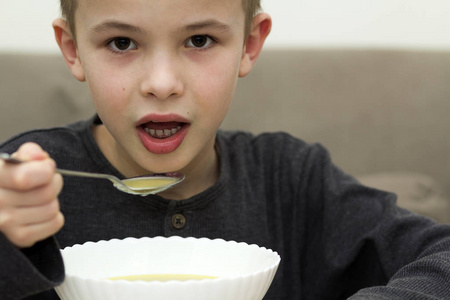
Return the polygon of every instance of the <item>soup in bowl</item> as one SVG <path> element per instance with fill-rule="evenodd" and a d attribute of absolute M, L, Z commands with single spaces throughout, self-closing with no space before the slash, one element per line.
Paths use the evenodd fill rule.
<path fill-rule="evenodd" d="M 218 239 L 196 238 L 183 238 L 175 236 L 167 238 L 164 237 L 115 239 L 107 241 L 91 242 L 64 248 L 62 254 L 66 271 L 66 278 L 63 284 L 57 287 L 56 291 L 61 299 L 66 300 L 106 299 L 111 300 L 139 300 L 143 299 L 160 300 L 174 299 L 193 300 L 234 300 L 238 299 L 249 300 L 259 300 L 263 298 L 271 284 L 280 262 L 280 257 L 276 252 L 256 245 Z"/>

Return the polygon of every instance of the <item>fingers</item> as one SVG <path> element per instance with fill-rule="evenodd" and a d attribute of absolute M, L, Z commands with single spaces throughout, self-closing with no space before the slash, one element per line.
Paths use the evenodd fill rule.
<path fill-rule="evenodd" d="M 21 164 L 9 164 L 1 160 L 0 161 L 0 187 L 16 190 L 30 190 L 47 183 L 50 181 L 52 176 L 54 176 L 56 165 L 54 161 L 50 159 L 47 153 L 41 149 L 39 145 L 32 143 L 27 143 L 22 145 L 17 152 L 12 156 L 28 162 Z"/>
<path fill-rule="evenodd" d="M 28 206 L 21 209 L 13 210 L 15 215 L 11 218 L 19 225 L 24 226 L 37 224 L 46 222 L 55 218 L 59 211 L 59 203 L 56 198 L 54 200 L 42 205 L 32 206 Z"/>
<path fill-rule="evenodd" d="M 40 187 L 35 190 L 24 192 L 12 191 L 0 189 L 0 231 L 15 245 L 21 248 L 31 246 L 38 241 L 42 240 L 54 234 L 60 230 L 64 224 L 64 218 L 60 210 L 59 202 L 57 196 L 61 190 L 62 184 L 61 176 L 55 176 L 54 183 Z"/>
<path fill-rule="evenodd" d="M 44 204 L 40 204 L 33 206 L 6 206 L 0 207 L 0 231 L 14 244 L 19 247 L 28 247 L 33 245 L 33 244 L 54 234 L 60 230 L 64 224 L 64 218 L 60 210 L 58 198 L 53 198 L 50 202 L 45 198 Z"/>
<path fill-rule="evenodd" d="M 12 189 L 4 188 L 0 188 L 0 211 L 4 208 L 11 207 L 15 207 L 19 208 L 30 207 L 47 204 L 49 202 L 54 200 L 58 196 L 62 189 L 63 185 L 63 180 L 61 175 L 56 173 L 51 177 L 50 182 L 40 185 L 38 187 L 31 189 L 24 189 L 16 188 Z"/>
<path fill-rule="evenodd" d="M 0 161 L 0 229 L 11 242 L 19 247 L 27 247 L 31 246 L 35 243 L 56 233 L 64 225 L 64 218 L 60 210 L 59 203 L 57 196 L 61 191 L 63 184 L 62 176 L 56 173 L 56 164 L 43 149 L 36 144 L 28 143 L 21 146 L 13 156 L 25 161 L 25 163 L 19 164 L 10 164 Z"/>
<path fill-rule="evenodd" d="M 58 212 L 53 218 L 49 219 L 44 222 L 33 224 L 21 226 L 10 226 L 5 229 L 7 230 L 2 230 L 5 235 L 13 244 L 20 248 L 30 247 L 37 242 L 45 239 L 53 235 L 59 231 L 63 227 L 64 223 L 64 217 L 62 213 L 58 211 Z"/>
<path fill-rule="evenodd" d="M 20 191 L 31 190 L 48 183 L 55 174 L 56 165 L 54 161 L 48 158 L 48 159 L 37 161 L 32 161 L 17 165 L 5 164 L 0 168 L 0 187 L 13 190 Z"/>

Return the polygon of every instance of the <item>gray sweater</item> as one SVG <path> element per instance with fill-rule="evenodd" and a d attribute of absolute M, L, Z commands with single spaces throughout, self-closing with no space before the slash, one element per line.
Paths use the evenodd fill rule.
<path fill-rule="evenodd" d="M 59 249 L 88 241 L 108 240 L 113 238 L 171 236 L 220 238 L 253 244 L 272 249 L 281 255 L 281 263 L 272 285 L 264 299 L 346 299 L 353 295 L 352 299 L 450 299 L 450 226 L 437 224 L 431 220 L 408 212 L 395 206 L 395 195 L 363 186 L 334 166 L 326 150 L 318 144 L 309 144 L 283 133 L 269 133 L 256 136 L 243 132 L 219 132 L 216 137 L 221 157 L 221 171 L 219 180 L 209 189 L 189 199 L 176 201 L 153 195 L 145 197 L 128 195 L 113 188 L 110 182 L 72 177 L 66 178 L 60 198 L 61 209 L 66 219 L 65 226 L 57 235 L 24 250 L 16 249 L 0 232 L 0 299 L 20 299 L 33 294 L 29 299 L 58 299 L 52 288 L 63 281 L 64 271 Z M 13 152 L 25 141 L 38 142 L 55 160 L 60 168 L 106 173 L 124 178 L 105 158 L 96 144 L 90 130 L 93 119 L 64 127 L 32 131 L 12 138 L 0 147 L 1 152 Z M 176 214 L 182 214 L 187 222 L 183 226 L 173 226 L 172 217 Z"/>

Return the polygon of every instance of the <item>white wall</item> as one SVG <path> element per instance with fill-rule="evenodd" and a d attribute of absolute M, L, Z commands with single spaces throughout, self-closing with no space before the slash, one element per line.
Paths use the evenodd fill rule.
<path fill-rule="evenodd" d="M 297 47 L 389 47 L 407 47 L 437 49 L 450 49 L 450 0 L 262 0 L 264 10 L 272 15 L 274 23 L 272 33 L 267 42 L 268 47 L 290 46 Z M 58 50 L 53 38 L 51 21 L 59 15 L 59 0 L 0 0 L 0 51 L 41 52 L 57 52 Z"/>
<path fill-rule="evenodd" d="M 274 22 L 272 34 L 269 41 L 271 45 L 331 46 L 388 47 L 450 48 L 450 0 L 262 0 L 265 10 L 272 14 Z"/>
<path fill-rule="evenodd" d="M 59 16 L 59 0 L 0 0 L 0 51 L 10 51 L 31 52 L 35 51 L 42 52 L 52 52 L 59 51 L 55 42 L 51 25 L 52 20 Z"/>

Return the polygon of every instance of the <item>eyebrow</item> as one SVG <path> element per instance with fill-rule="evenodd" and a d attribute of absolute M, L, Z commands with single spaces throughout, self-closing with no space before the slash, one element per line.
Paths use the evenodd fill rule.
<path fill-rule="evenodd" d="M 145 31 L 141 28 L 133 25 L 116 21 L 107 21 L 102 23 L 101 23 L 91 28 L 91 30 L 97 33 L 105 32 L 113 30 L 127 31 L 129 32 L 142 33 Z"/>
<path fill-rule="evenodd" d="M 189 24 L 182 28 L 183 29 L 189 31 L 193 31 L 205 29 L 215 29 L 219 30 L 226 31 L 230 30 L 232 28 L 230 26 L 217 20 L 213 19 L 208 19 L 208 20 L 197 22 L 190 24 Z"/>

